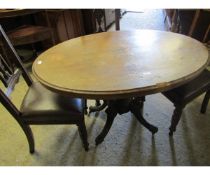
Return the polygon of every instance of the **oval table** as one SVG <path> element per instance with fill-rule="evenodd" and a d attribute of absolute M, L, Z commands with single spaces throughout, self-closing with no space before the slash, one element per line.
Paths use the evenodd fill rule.
<path fill-rule="evenodd" d="M 141 123 L 154 134 L 158 131 L 157 127 L 150 124 L 144 119 L 141 113 L 143 101 L 141 97 L 151 94 L 171 89 L 186 83 L 200 74 L 209 62 L 208 55 L 208 51 L 202 43 L 192 38 L 179 34 L 169 32 L 150 30 L 138 30 L 136 31 L 126 31 L 106 32 L 84 36 L 66 41 L 51 48 L 40 55 L 33 64 L 32 69 L 33 73 L 37 80 L 47 88 L 53 91 L 60 93 L 67 94 L 74 97 L 93 99 L 101 99 L 105 100 L 105 104 L 103 108 L 108 105 L 106 110 L 107 116 L 107 121 L 102 131 L 96 139 L 96 144 L 101 143 L 104 139 L 108 132 L 116 115 L 131 111 L 138 120 Z"/>

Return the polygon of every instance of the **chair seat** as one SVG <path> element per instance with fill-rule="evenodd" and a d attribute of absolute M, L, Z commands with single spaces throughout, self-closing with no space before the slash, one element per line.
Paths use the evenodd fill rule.
<path fill-rule="evenodd" d="M 43 122 L 44 120 L 46 124 L 46 118 L 49 122 L 49 124 L 58 123 L 59 120 L 61 122 L 59 123 L 64 123 L 76 121 L 81 120 L 83 116 L 83 112 L 84 100 L 76 98 L 70 98 L 69 96 L 61 95 L 57 93 L 52 92 L 44 87 L 40 84 L 41 83 L 36 82 L 31 85 L 26 94 L 23 101 L 20 110 L 21 114 L 22 112 L 22 117 L 24 117 L 25 122 L 32 124 L 32 123 L 37 124 L 35 123 L 39 124 Z"/>
<path fill-rule="evenodd" d="M 210 88 L 210 73 L 208 70 L 204 70 L 200 75 L 188 83 L 181 86 L 177 88 L 164 92 L 163 93 L 169 100 L 175 104 L 179 104 L 184 105 L 192 100 L 206 91 Z"/>
<path fill-rule="evenodd" d="M 48 27 L 41 26 L 25 25 L 20 27 L 19 27 L 11 31 L 9 31 L 7 32 L 8 36 L 11 41 L 13 45 L 20 45 L 29 44 L 45 40 L 46 39 L 51 38 L 52 34 L 52 29 Z"/>

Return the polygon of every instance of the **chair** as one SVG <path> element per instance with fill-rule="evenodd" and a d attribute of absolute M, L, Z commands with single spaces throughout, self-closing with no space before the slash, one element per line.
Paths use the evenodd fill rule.
<path fill-rule="evenodd" d="M 28 140 L 30 153 L 33 153 L 35 149 L 33 134 L 30 125 L 38 125 L 61 124 L 76 124 L 78 127 L 79 133 L 83 143 L 84 148 L 87 152 L 88 150 L 87 132 L 84 120 L 84 99 L 72 98 L 68 96 L 58 94 L 50 91 L 37 82 L 33 82 L 26 70 L 23 66 L 19 57 L 13 47 L 7 36 L 0 25 L 0 32 L 2 41 L 7 49 L 11 51 L 9 56 L 12 57 L 14 64 L 10 64 L 3 56 L 1 53 L 0 58 L 0 78 L 2 82 L 6 88 L 5 94 L 1 88 L 0 91 L 0 101 L 8 111 L 14 118 L 18 123 L 23 130 Z M 28 86 L 28 89 L 23 99 L 20 109 L 15 106 L 10 99 L 10 95 L 15 88 L 15 85 L 18 81 L 20 75 L 22 75 L 25 81 Z"/>
<path fill-rule="evenodd" d="M 207 112 L 206 111 L 210 96 L 210 73 L 208 70 L 204 70 L 199 76 L 188 83 L 183 85 L 179 87 L 162 93 L 165 97 L 166 97 L 173 103 L 175 107 L 172 117 L 171 121 L 171 125 L 169 129 L 170 130 L 169 134 L 171 137 L 176 130 L 176 126 L 177 126 L 182 114 L 182 112 L 186 105 L 202 94 L 205 93 L 206 93 L 203 101 L 202 104 L 200 112 L 203 113 Z"/>
<path fill-rule="evenodd" d="M 166 97 L 174 104 L 175 108 L 172 117 L 171 121 L 171 125 L 169 129 L 169 135 L 172 136 L 175 131 L 181 117 L 183 109 L 184 109 L 186 105 L 192 101 L 197 97 L 204 93 L 206 93 L 203 101 L 202 104 L 200 112 L 205 113 L 206 111 L 210 96 L 210 73 L 208 70 L 204 70 L 198 77 L 189 82 L 188 83 L 176 88 L 162 93 L 165 97 Z M 193 18 L 192 23 L 189 29 L 188 36 L 192 36 L 193 33 L 199 17 L 200 11 L 201 10 L 196 10 L 196 12 Z M 206 42 L 207 36 L 209 32 L 209 26 L 208 26 L 203 38 L 202 42 Z"/>

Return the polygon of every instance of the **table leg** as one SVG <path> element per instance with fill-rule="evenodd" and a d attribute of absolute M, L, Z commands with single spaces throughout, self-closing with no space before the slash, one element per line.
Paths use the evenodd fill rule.
<path fill-rule="evenodd" d="M 117 115 L 117 112 L 115 108 L 111 107 L 107 108 L 105 112 L 106 112 L 107 116 L 106 124 L 105 125 L 103 129 L 99 135 L 97 136 L 95 140 L 96 144 L 97 145 L 103 142 L 104 139 L 108 133 L 111 127 L 114 120 Z"/>
<path fill-rule="evenodd" d="M 155 134 L 158 130 L 158 128 L 157 127 L 152 125 L 145 120 L 142 115 L 142 111 L 144 99 L 140 98 L 142 97 L 139 97 L 135 98 L 127 99 L 113 100 L 107 101 L 108 108 L 107 108 L 105 112 L 107 113 L 107 120 L 105 125 L 103 129 L 99 135 L 97 136 L 95 141 L 97 145 L 103 142 L 104 139 L 108 133 L 111 127 L 115 117 L 119 114 L 127 113 L 127 112 L 131 111 L 140 123 L 145 127 L 153 134 Z"/>
<path fill-rule="evenodd" d="M 145 127 L 153 134 L 155 134 L 158 130 L 158 128 L 154 126 L 149 123 L 143 118 L 142 109 L 139 107 L 142 106 L 142 102 L 140 101 L 136 98 L 136 100 L 135 98 L 132 102 L 131 100 L 130 106 L 130 110 L 141 124 Z"/>

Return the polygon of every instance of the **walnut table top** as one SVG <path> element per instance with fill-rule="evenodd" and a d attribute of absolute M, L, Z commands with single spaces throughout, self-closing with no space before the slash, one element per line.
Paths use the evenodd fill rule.
<path fill-rule="evenodd" d="M 96 99 L 114 99 L 145 95 L 164 91 L 183 84 L 195 77 L 207 66 L 209 61 L 208 56 L 208 51 L 202 43 L 192 38 L 179 34 L 169 32 L 150 30 L 138 30 L 136 31 L 124 31 L 106 32 L 84 36 L 69 40 L 59 44 L 49 49 L 40 55 L 35 61 L 32 68 L 34 76 L 45 86 L 51 90 L 77 97 Z"/>

